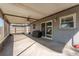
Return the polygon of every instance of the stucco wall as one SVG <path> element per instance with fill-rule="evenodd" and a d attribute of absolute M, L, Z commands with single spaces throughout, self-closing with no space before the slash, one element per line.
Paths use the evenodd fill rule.
<path fill-rule="evenodd" d="M 32 24 L 31 27 L 32 32 L 34 30 L 39 30 L 40 29 L 40 25 L 42 22 L 52 20 L 53 24 L 53 34 L 52 38 L 53 36 L 52 40 L 59 41 L 59 42 L 66 43 L 73 39 L 75 40 L 74 43 L 75 41 L 79 42 L 79 37 L 78 39 L 79 33 L 78 34 L 79 30 L 79 6 L 72 8 L 64 11 L 51 16 L 40 20 L 40 21 L 35 22 L 34 24 L 36 24 L 36 29 L 33 29 Z M 64 29 L 66 30 L 62 29 L 59 29 L 59 24 L 60 20 L 59 22 L 59 17 L 64 16 L 71 14 L 74 14 L 72 13 L 76 13 L 76 29 Z M 56 16 L 57 17 L 57 21 L 55 22 L 53 22 L 53 20 Z M 71 44 L 71 43 L 70 42 L 70 44 Z"/>

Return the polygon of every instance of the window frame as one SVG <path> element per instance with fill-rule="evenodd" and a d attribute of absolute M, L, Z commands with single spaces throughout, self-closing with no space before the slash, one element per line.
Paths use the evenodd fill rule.
<path fill-rule="evenodd" d="M 72 14 L 66 16 L 63 16 L 59 18 L 60 22 L 59 25 L 59 29 L 74 29 L 76 28 L 76 13 Z M 68 17 L 73 17 L 73 27 L 67 28 L 66 27 L 64 28 L 61 26 L 61 20 L 62 22 L 63 18 L 67 18 Z"/>

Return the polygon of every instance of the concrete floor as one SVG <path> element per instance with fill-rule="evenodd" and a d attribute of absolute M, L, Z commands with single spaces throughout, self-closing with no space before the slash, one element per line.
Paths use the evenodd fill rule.
<path fill-rule="evenodd" d="M 59 43 L 54 41 L 48 40 L 47 39 L 35 38 L 29 35 L 19 34 L 14 34 L 6 39 L 8 39 L 7 43 L 6 41 L 6 46 L 5 44 L 3 51 L 0 52 L 0 55 L 3 56 L 55 56 L 59 55 L 57 56 L 65 55 L 66 55 L 66 54 L 62 52 L 64 48 L 65 45 L 63 43 Z M 68 52 L 70 50 L 66 49 L 64 49 Z"/>

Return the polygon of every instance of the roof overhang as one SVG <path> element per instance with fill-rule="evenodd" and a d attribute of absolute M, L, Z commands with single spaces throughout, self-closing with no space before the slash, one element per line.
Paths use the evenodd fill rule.
<path fill-rule="evenodd" d="M 66 9 L 79 4 L 75 3 L 21 3 L 23 4 L 19 3 L 6 3 L 8 4 L 4 3 L 2 4 L 0 4 L 0 8 L 1 8 L 5 16 L 11 24 L 19 24 L 28 23 L 28 24 L 38 20 L 44 17 L 55 13 Z"/>

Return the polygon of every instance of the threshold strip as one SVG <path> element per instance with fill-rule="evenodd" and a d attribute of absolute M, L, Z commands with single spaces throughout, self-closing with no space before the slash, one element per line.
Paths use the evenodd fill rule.
<path fill-rule="evenodd" d="M 26 48 L 21 52 L 16 56 L 18 56 L 28 49 L 29 48 L 34 44 L 37 42 L 35 42 Z"/>

